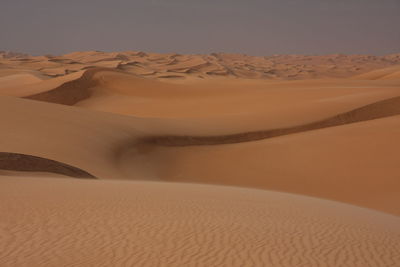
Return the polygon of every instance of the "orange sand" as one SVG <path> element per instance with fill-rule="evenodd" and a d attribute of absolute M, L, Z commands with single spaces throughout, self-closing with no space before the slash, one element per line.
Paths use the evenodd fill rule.
<path fill-rule="evenodd" d="M 34 57 L 16 54 L 0 54 L 0 266 L 311 266 L 397 266 L 400 262 L 400 188 L 400 165 L 398 160 L 400 125 L 400 55 L 375 56 L 294 56 L 255 57 L 223 54 L 201 55 L 149 54 L 138 52 L 105 53 L 101 52 L 77 52 L 66 55 Z M 222 186 L 200 185 L 202 183 L 226 185 Z M 251 187 L 266 190 L 248 189 L 239 187 Z M 298 194 L 278 193 L 271 190 Z"/>

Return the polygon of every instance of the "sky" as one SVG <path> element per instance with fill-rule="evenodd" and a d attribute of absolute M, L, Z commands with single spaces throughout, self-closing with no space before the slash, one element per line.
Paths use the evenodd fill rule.
<path fill-rule="evenodd" d="M 43 0 L 0 0 L 0 50 L 23 52 L 35 55 L 51 54 L 55 55 L 76 51 L 98 50 L 103 51 L 124 51 L 128 50 L 163 53 L 199 54 L 216 52 L 239 53 L 260 56 L 279 54 L 372 54 L 377 55 L 400 53 L 400 0 L 225 0 Z"/>

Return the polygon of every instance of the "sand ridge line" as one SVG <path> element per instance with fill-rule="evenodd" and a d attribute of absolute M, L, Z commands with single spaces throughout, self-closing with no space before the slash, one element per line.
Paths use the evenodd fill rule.
<path fill-rule="evenodd" d="M 97 67 L 99 68 L 92 68 L 88 69 L 84 72 L 80 78 L 67 82 L 51 90 L 28 96 L 22 98 L 34 100 L 49 102 L 58 104 L 69 105 L 73 105 L 77 103 L 90 97 L 91 95 L 89 88 L 94 86 L 98 83 L 92 78 L 95 74 L 101 71 L 109 71 L 120 72 L 122 71 L 111 69 Z"/>
<path fill-rule="evenodd" d="M 6 152 L 0 152 L 0 169 L 5 170 L 13 171 L 36 172 L 47 172 L 65 175 L 76 178 L 94 179 L 97 178 L 85 171 L 76 167 L 57 161 L 45 158 L 25 154 Z"/>
<path fill-rule="evenodd" d="M 142 138 L 143 143 L 153 144 L 163 146 L 186 146 L 209 145 L 230 144 L 255 141 L 265 139 L 286 135 L 332 127 L 354 123 L 393 116 L 400 114 L 400 97 L 392 97 L 394 98 L 387 99 L 370 104 L 364 106 L 350 111 L 339 114 L 330 118 L 302 125 L 286 128 L 261 131 L 247 132 L 234 134 L 215 136 L 170 136 L 148 137 Z"/>

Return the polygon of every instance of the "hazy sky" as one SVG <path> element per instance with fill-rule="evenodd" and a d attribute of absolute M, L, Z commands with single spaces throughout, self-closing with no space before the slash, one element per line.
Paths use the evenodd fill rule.
<path fill-rule="evenodd" d="M 200 53 L 221 52 L 244 53 L 252 55 L 292 54 L 325 54 L 329 53 L 384 54 L 400 52 L 400 0 L 229 0 L 56 0 L 0 0 L 0 49 L 35 54 L 58 54 L 74 51 L 94 50 L 111 51 L 136 50 L 151 52 Z"/>

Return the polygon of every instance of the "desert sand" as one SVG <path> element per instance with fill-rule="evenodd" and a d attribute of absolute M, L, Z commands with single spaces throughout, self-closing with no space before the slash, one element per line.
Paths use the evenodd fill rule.
<path fill-rule="evenodd" d="M 0 266 L 350 266 L 400 266 L 400 163 L 398 158 L 400 125 L 400 56 L 335 55 L 319 56 L 285 55 L 263 57 L 223 54 L 198 55 L 158 54 L 138 52 L 109 53 L 93 51 L 56 56 L 35 57 L 16 53 L 0 53 L 0 241 Z"/>
<path fill-rule="evenodd" d="M 3 177 L 0 181 L 0 194 L 2 221 L 0 249 L 0 266 L 351 266 L 355 267 L 374 266 L 396 266 L 400 260 L 400 233 L 398 217 L 335 202 L 277 192 L 229 187 L 151 182 L 94 181 L 67 179 L 14 177 Z"/>

